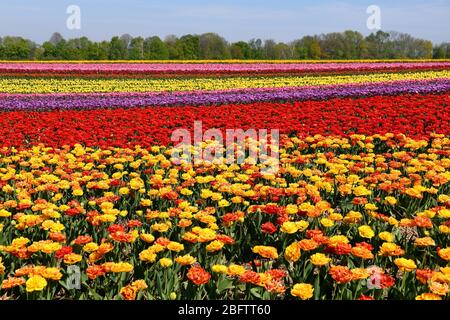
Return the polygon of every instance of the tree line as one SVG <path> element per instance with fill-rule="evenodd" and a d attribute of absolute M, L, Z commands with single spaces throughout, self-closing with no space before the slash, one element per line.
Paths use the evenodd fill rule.
<path fill-rule="evenodd" d="M 348 30 L 343 32 L 337 32 L 311 36 L 306 36 L 288 43 L 278 42 L 271 40 L 252 39 L 248 41 L 229 42 L 216 33 L 207 33 L 199 35 L 188 34 L 180 37 L 171 35 L 162 40 L 159 36 L 146 37 L 133 37 L 128 34 L 113 37 L 110 41 L 96 42 L 84 37 L 65 40 L 59 33 L 54 33 L 49 40 L 40 45 L 30 40 L 19 37 L 7 36 L 0 38 L 0 59 L 5 60 L 162 60 L 177 59 L 181 60 L 220 59 L 274 59 L 278 60 L 301 59 L 435 59 L 450 58 L 450 43 L 444 43 L 435 45 L 430 41 L 416 38 L 405 33 L 379 31 L 364 37 L 360 32 Z"/>

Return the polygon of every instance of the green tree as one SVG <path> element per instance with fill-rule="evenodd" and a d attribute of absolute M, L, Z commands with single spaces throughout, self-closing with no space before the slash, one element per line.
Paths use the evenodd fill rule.
<path fill-rule="evenodd" d="M 199 55 L 201 59 L 230 59 L 231 55 L 228 46 L 228 44 L 225 39 L 218 35 L 214 33 L 207 33 L 201 35 L 199 39 Z"/>
<path fill-rule="evenodd" d="M 101 42 L 96 44 L 97 58 L 97 59 L 102 60 L 108 60 L 108 59 L 110 55 L 110 42 L 108 41 L 103 41 Z"/>
<path fill-rule="evenodd" d="M 292 45 L 293 47 L 293 59 L 320 59 L 322 54 L 320 44 L 317 37 L 305 36 L 299 40 L 294 41 Z"/>
<path fill-rule="evenodd" d="M 322 57 L 326 59 L 343 59 L 346 57 L 346 53 L 345 40 L 343 34 L 334 32 L 335 33 L 330 33 L 322 35 L 319 38 L 320 47 L 322 51 Z"/>
<path fill-rule="evenodd" d="M 292 49 L 288 44 L 280 42 L 281 43 L 277 43 L 274 49 L 275 53 L 275 59 L 278 60 L 289 60 L 293 58 L 293 53 Z"/>
<path fill-rule="evenodd" d="M 371 33 L 370 35 L 366 37 L 367 51 L 368 57 L 376 59 L 389 58 L 393 55 L 392 52 L 392 48 L 390 42 L 390 34 L 386 32 L 380 30 L 375 33 Z"/>
<path fill-rule="evenodd" d="M 441 59 L 450 58 L 450 43 L 442 43 L 438 45 L 436 45 L 433 49 L 433 58 L 437 59 Z"/>
<path fill-rule="evenodd" d="M 322 57 L 326 59 L 359 59 L 364 58 L 368 56 L 368 50 L 367 45 L 365 39 L 361 33 L 354 31 L 348 30 L 342 33 L 330 33 L 319 36 L 319 41 Z"/>
<path fill-rule="evenodd" d="M 178 49 L 180 52 L 180 58 L 188 60 L 195 60 L 199 59 L 199 47 L 200 37 L 197 35 L 193 35 L 190 34 L 182 36 L 180 39 L 177 40 L 176 45 Z"/>
<path fill-rule="evenodd" d="M 42 55 L 42 59 L 47 60 L 57 59 L 61 59 L 61 57 L 58 57 L 56 53 L 56 46 L 52 43 L 48 41 L 47 41 L 42 44 L 43 51 Z"/>
<path fill-rule="evenodd" d="M 252 57 L 252 49 L 248 43 L 243 41 L 238 41 L 240 42 L 233 43 L 230 47 L 230 53 L 233 59 L 251 59 Z"/>
<path fill-rule="evenodd" d="M 5 59 L 12 60 L 22 60 L 33 59 L 33 55 L 36 45 L 32 41 L 25 39 L 21 37 L 15 37 L 5 36 L 2 41 L 2 51 Z"/>
<path fill-rule="evenodd" d="M 136 37 L 131 40 L 129 47 L 129 59 L 132 60 L 140 60 L 144 59 L 144 39 L 141 37 Z"/>
<path fill-rule="evenodd" d="M 276 43 L 274 40 L 270 39 L 264 41 L 263 50 L 263 59 L 276 59 L 276 52 L 275 47 L 276 49 Z"/>
<path fill-rule="evenodd" d="M 144 46 L 144 58 L 148 60 L 164 60 L 169 59 L 169 50 L 165 42 L 163 42 L 158 36 L 155 36 L 145 39 L 143 46 Z"/>
<path fill-rule="evenodd" d="M 394 54 L 394 58 L 408 58 L 412 59 L 425 58 L 431 58 L 433 53 L 433 47 L 431 42 L 426 40 L 420 39 L 415 38 L 408 34 L 404 33 L 390 32 L 390 40 L 392 48 Z"/>
<path fill-rule="evenodd" d="M 354 31 L 348 30 L 343 33 L 344 47 L 344 58 L 349 59 L 360 59 L 366 57 L 368 52 L 367 45 L 363 35 L 361 33 Z"/>
<path fill-rule="evenodd" d="M 127 53 L 127 47 L 125 42 L 121 40 L 118 36 L 116 36 L 111 39 L 110 46 L 109 55 L 109 59 L 114 60 L 119 60 L 126 59 Z"/>
<path fill-rule="evenodd" d="M 91 41 L 86 37 L 77 38 L 71 39 L 65 42 L 64 48 L 62 52 L 64 59 L 75 60 L 93 60 L 98 59 L 97 49 L 97 45 Z M 64 42 L 60 41 L 57 45 L 57 47 Z"/>
<path fill-rule="evenodd" d="M 416 38 L 405 33 L 377 31 L 364 38 L 360 32 L 348 30 L 340 33 L 337 32 L 311 36 L 305 36 L 288 44 L 271 40 L 252 39 L 248 42 L 241 41 L 230 44 L 220 35 L 213 33 L 207 33 L 200 35 L 187 34 L 179 38 L 173 35 L 167 36 L 164 41 L 156 36 L 145 39 L 138 37 L 134 38 L 128 34 L 114 37 L 109 41 L 94 42 L 86 37 L 65 40 L 60 33 L 56 32 L 40 46 L 25 38 L 6 36 L 0 39 L 0 58 L 20 60 L 26 59 L 59 60 L 102 60 L 173 59 L 195 60 L 200 59 L 278 59 L 282 60 L 295 59 L 361 59 L 365 58 L 384 59 L 406 58 L 413 59 L 435 58 L 440 59 L 450 58 L 450 43 L 443 43 L 435 46 L 428 40 Z"/>
<path fill-rule="evenodd" d="M 251 47 L 252 55 L 252 59 L 263 59 L 264 54 L 264 50 L 262 44 L 262 40 L 260 39 L 251 39 L 249 42 L 249 46 Z"/>
<path fill-rule="evenodd" d="M 169 55 L 169 59 L 175 60 L 180 59 L 182 59 L 182 53 L 183 55 L 182 49 L 179 45 L 179 40 L 177 36 L 173 35 L 170 35 L 165 38 L 164 43 L 165 43 L 168 50 Z"/>

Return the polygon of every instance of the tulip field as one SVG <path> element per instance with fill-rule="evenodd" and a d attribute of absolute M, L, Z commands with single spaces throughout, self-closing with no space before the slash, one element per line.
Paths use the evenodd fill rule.
<path fill-rule="evenodd" d="M 236 61 L 138 61 L 0 62 L 0 299 L 142 300 L 448 300 L 450 280 L 450 60 L 283 61 Z M 245 159 L 244 163 L 174 161 L 173 152 L 178 150 L 170 135 L 181 128 L 193 133 L 195 121 L 202 121 L 202 129 L 279 130 L 279 169 L 273 173 L 263 172 L 266 164 Z M 217 142 L 209 139 L 189 148 L 200 154 Z M 255 145 L 250 139 L 244 140 L 248 149 Z M 232 151 L 247 156 L 246 149 Z M 263 145 L 258 141 L 255 148 L 261 151 Z"/>

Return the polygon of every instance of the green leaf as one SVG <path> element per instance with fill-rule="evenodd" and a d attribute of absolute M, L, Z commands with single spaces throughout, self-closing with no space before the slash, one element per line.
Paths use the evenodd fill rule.
<path fill-rule="evenodd" d="M 260 290 L 262 289 L 258 288 L 252 288 L 251 290 L 250 288 L 250 293 L 255 297 L 259 299 L 261 299 L 261 295 Z"/>
<path fill-rule="evenodd" d="M 246 287 L 246 284 L 244 283 L 237 285 L 237 288 L 241 291 L 245 291 Z"/>
<path fill-rule="evenodd" d="M 265 300 L 269 300 L 271 299 L 271 295 L 270 292 L 266 291 L 264 291 L 263 294 L 262 299 Z"/>
<path fill-rule="evenodd" d="M 314 287 L 314 298 L 315 300 L 319 300 L 320 298 L 320 274 L 316 276 Z"/>
<path fill-rule="evenodd" d="M 225 279 L 220 281 L 217 283 L 217 289 L 218 293 L 220 293 L 225 290 L 232 289 L 234 288 L 233 282 L 234 281 L 229 279 Z"/>
<path fill-rule="evenodd" d="M 69 290 L 68 286 L 67 286 L 65 281 L 61 281 L 57 282 L 66 290 Z"/>
<path fill-rule="evenodd" d="M 93 299 L 98 300 L 103 300 L 103 297 L 98 294 L 98 293 L 93 290 L 90 290 L 89 293 L 90 297 L 91 295 Z"/>
<path fill-rule="evenodd" d="M 349 288 L 345 288 L 344 290 L 343 299 L 346 300 L 352 300 L 352 292 Z"/>

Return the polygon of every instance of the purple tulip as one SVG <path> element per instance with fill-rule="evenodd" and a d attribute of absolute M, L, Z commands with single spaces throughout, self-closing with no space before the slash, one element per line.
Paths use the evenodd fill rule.
<path fill-rule="evenodd" d="M 419 81 L 398 81 L 379 83 L 355 84 L 299 87 L 271 88 L 206 91 L 143 93 L 110 93 L 68 94 L 64 93 L 50 94 L 0 94 L 0 111 L 28 111 L 80 109 L 123 108 L 157 106 L 176 106 L 189 105 L 193 106 L 231 104 L 261 102 L 278 102 L 310 100 L 325 100 L 333 98 L 358 97 L 363 97 L 381 95 L 395 95 L 413 93 L 430 94 L 450 91 L 450 79 L 435 79 Z"/>

